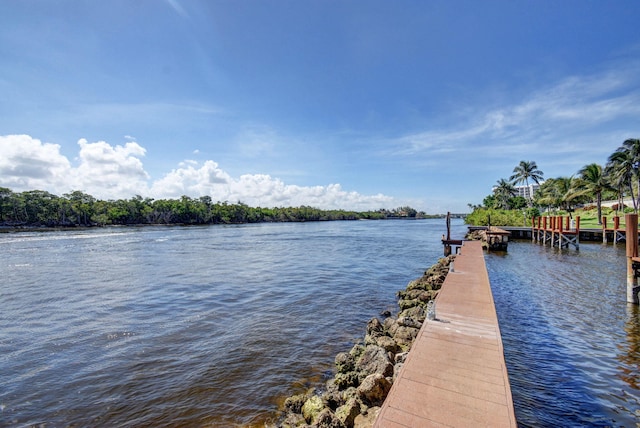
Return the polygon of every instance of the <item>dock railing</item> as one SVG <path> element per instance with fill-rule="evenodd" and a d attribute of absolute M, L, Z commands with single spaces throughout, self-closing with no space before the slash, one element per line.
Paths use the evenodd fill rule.
<path fill-rule="evenodd" d="M 579 250 L 580 224 L 580 216 L 576 216 L 574 220 L 569 216 L 544 216 L 542 217 L 536 217 L 532 219 L 532 240 L 545 245 L 549 244 L 551 247 L 566 248 L 573 246 Z"/>

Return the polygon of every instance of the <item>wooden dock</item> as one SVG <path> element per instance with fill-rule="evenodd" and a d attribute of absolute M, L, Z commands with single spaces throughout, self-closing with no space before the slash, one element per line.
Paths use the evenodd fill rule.
<path fill-rule="evenodd" d="M 374 427 L 517 427 L 509 382 L 503 352 L 503 347 L 481 242 L 477 241 L 465 241 L 453 264 L 453 269 L 447 276 L 435 303 L 436 319 L 425 321 L 400 372 L 375 421 Z"/>
<path fill-rule="evenodd" d="M 532 219 L 532 223 L 533 241 L 541 243 L 545 246 L 548 242 L 551 247 L 567 248 L 571 245 L 579 250 L 580 232 L 580 216 L 576 216 L 574 221 L 569 216 L 565 217 L 561 216 L 545 216 Z"/>

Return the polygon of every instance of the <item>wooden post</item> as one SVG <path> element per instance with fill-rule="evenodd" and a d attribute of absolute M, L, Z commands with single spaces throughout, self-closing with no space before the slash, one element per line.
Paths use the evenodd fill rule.
<path fill-rule="evenodd" d="M 538 242 L 540 241 L 541 227 L 542 220 L 541 217 L 538 217 L 537 226 L 537 231 L 536 242 Z"/>
<path fill-rule="evenodd" d="M 620 227 L 620 220 L 619 216 L 614 216 L 613 221 L 613 240 L 614 244 L 617 244 L 621 239 L 621 235 L 619 231 Z"/>
<path fill-rule="evenodd" d="M 603 243 L 606 244 L 607 242 L 606 227 L 607 229 L 607 218 L 606 216 L 602 216 L 602 231 Z M 615 231 L 614 233 L 614 239 L 615 237 Z"/>
<path fill-rule="evenodd" d="M 533 217 L 532 218 L 531 234 L 532 242 L 535 242 L 536 238 L 535 240 L 536 233 L 535 229 L 536 223 L 536 219 L 537 218 Z"/>
<path fill-rule="evenodd" d="M 563 244 L 563 219 L 560 215 L 557 220 L 558 231 L 558 235 L 557 239 L 558 243 L 558 248 L 562 248 Z"/>
<path fill-rule="evenodd" d="M 633 264 L 633 258 L 638 256 L 638 214 L 625 214 L 626 230 L 626 245 L 627 267 L 627 303 L 639 304 L 638 295 L 640 289 L 635 273 Z"/>
<path fill-rule="evenodd" d="M 448 212 L 446 218 L 446 227 L 447 229 L 446 240 L 445 242 L 445 237 L 443 234 L 442 238 L 444 246 L 444 256 L 446 257 L 450 255 L 452 251 L 450 242 L 451 238 L 450 229 L 451 229 L 450 218 L 451 217 L 450 212 Z"/>

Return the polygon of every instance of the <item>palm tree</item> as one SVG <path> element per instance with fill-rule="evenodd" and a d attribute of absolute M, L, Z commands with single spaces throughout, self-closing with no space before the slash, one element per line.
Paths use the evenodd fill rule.
<path fill-rule="evenodd" d="M 539 204 L 562 209 L 570 209 L 575 201 L 582 195 L 578 192 L 580 180 L 573 177 L 560 177 L 546 180 L 540 188 L 537 196 L 537 200 Z"/>
<path fill-rule="evenodd" d="M 511 182 L 504 179 L 499 179 L 496 187 L 494 187 L 493 192 L 496 198 L 496 201 L 498 205 L 498 208 L 505 209 L 509 209 L 509 200 L 514 197 L 517 193 L 517 191 Z"/>
<path fill-rule="evenodd" d="M 628 139 L 623 142 L 623 147 L 628 151 L 633 162 L 633 171 L 637 184 L 636 188 L 640 189 L 640 139 Z M 638 207 L 640 207 L 640 190 L 637 194 L 637 201 L 635 205 L 637 211 Z"/>
<path fill-rule="evenodd" d="M 595 163 L 592 163 L 584 166 L 578 173 L 584 185 L 584 189 L 580 193 L 595 196 L 596 200 L 598 217 L 598 224 L 602 224 L 602 209 L 601 205 L 602 201 L 602 192 L 611 188 L 606 176 L 603 172 L 602 166 Z"/>
<path fill-rule="evenodd" d="M 543 172 L 539 170 L 535 161 L 526 161 L 522 160 L 514 169 L 513 172 L 514 174 L 509 179 L 515 184 L 525 183 L 528 188 L 529 186 L 529 179 L 532 179 L 537 185 L 543 178 Z M 532 199 L 532 194 L 528 194 L 528 202 L 530 206 Z"/>
<path fill-rule="evenodd" d="M 634 159 L 634 155 L 631 149 L 631 144 L 625 144 L 619 147 L 616 151 L 609 156 L 606 170 L 611 182 L 615 184 L 621 194 L 621 188 L 628 187 L 634 207 L 634 211 L 638 213 L 638 201 L 635 199 L 633 185 L 633 181 L 634 177 L 638 177 L 638 162 Z M 626 142 L 632 140 L 626 140 Z"/>

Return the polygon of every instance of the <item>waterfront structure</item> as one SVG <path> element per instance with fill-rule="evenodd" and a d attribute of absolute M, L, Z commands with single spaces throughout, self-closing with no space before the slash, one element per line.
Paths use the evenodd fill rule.
<path fill-rule="evenodd" d="M 374 428 L 393 427 L 467 427 L 474 426 L 513 427 L 517 426 L 499 326 L 485 262 L 481 241 L 465 241 L 436 299 L 434 316 L 424 322 L 401 370 L 377 417 Z"/>
<path fill-rule="evenodd" d="M 544 216 L 532 219 L 532 238 L 533 242 L 538 242 L 544 245 L 549 243 L 551 247 L 566 248 L 572 245 L 579 250 L 580 232 L 580 217 L 576 216 L 575 221 L 568 216 L 567 217 L 557 216 Z"/>
<path fill-rule="evenodd" d="M 602 220 L 602 233 L 603 243 L 608 243 L 608 234 L 611 234 L 613 239 L 613 243 L 616 244 L 621 241 L 624 241 L 626 237 L 625 230 L 620 228 L 620 220 L 619 216 L 613 216 L 613 227 L 611 228 L 607 227 L 607 217 L 603 215 Z"/>
<path fill-rule="evenodd" d="M 489 226 L 485 232 L 487 247 L 488 250 L 505 251 L 507 250 L 509 238 L 511 232 L 505 230 L 494 226 Z"/>
<path fill-rule="evenodd" d="M 638 238 L 634 239 L 626 239 L 626 246 L 627 268 L 627 302 L 637 305 L 640 303 L 639 292 L 640 294 L 640 287 L 638 284 L 638 279 L 640 276 L 640 257 L 638 257 Z M 625 214 L 625 229 L 627 237 L 638 236 L 638 214 Z"/>

